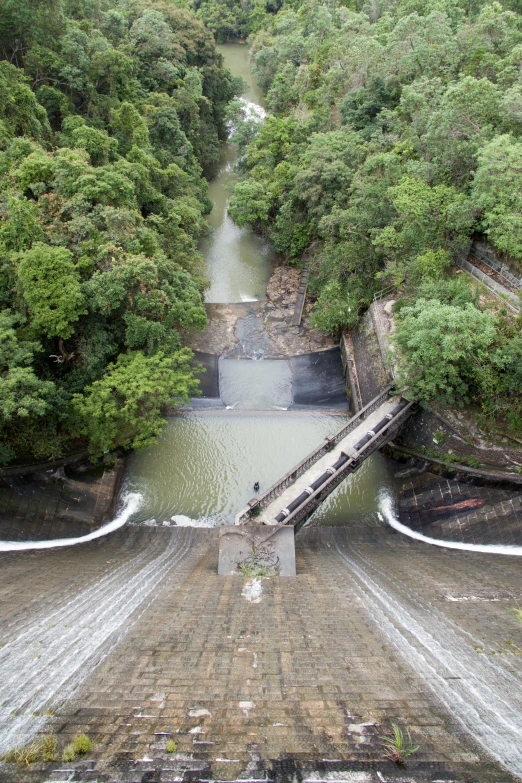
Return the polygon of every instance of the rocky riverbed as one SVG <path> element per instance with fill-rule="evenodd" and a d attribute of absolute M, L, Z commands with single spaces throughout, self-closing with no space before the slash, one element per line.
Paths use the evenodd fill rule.
<path fill-rule="evenodd" d="M 292 325 L 301 272 L 300 268 L 288 266 L 276 266 L 267 285 L 266 300 L 233 304 L 207 304 L 206 308 L 209 321 L 205 329 L 201 331 L 192 329 L 184 331 L 183 338 L 185 344 L 198 351 L 235 358 L 280 358 L 309 353 L 335 347 L 339 344 L 334 338 L 313 328 L 310 317 L 313 305 L 311 297 L 307 297 L 302 322 L 299 327 Z"/>

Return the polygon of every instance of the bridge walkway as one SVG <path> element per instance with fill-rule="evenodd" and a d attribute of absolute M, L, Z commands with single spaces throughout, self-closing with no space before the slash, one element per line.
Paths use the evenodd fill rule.
<path fill-rule="evenodd" d="M 373 412 L 339 442 L 334 449 L 318 459 L 307 471 L 297 478 L 295 482 L 287 488 L 265 508 L 261 512 L 256 521 L 261 524 L 273 525 L 278 524 L 275 519 L 276 515 L 287 506 L 329 468 L 343 452 L 349 454 L 357 442 L 383 418 L 386 414 L 390 413 L 396 404 L 393 399 L 383 403 L 377 410 Z"/>
<path fill-rule="evenodd" d="M 414 403 L 399 397 L 389 397 L 390 386 L 360 410 L 360 411 L 334 435 L 325 439 L 316 449 L 258 498 L 254 498 L 236 517 L 236 525 L 251 523 L 269 525 L 282 524 L 281 512 L 286 512 L 293 501 L 306 491 L 309 496 L 297 507 L 291 508 L 289 513 L 285 513 L 284 524 L 293 525 L 297 531 L 319 504 L 348 474 L 354 472 L 370 454 L 392 438 L 400 426 L 410 414 Z M 315 488 L 310 486 L 328 471 L 331 476 Z"/>

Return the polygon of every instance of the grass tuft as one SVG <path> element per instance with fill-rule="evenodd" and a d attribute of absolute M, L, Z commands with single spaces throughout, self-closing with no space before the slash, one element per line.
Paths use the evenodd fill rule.
<path fill-rule="evenodd" d="M 94 744 L 86 734 L 81 734 L 75 736 L 72 741 L 72 746 L 76 754 L 82 755 L 87 753 L 93 748 Z"/>
<path fill-rule="evenodd" d="M 11 750 L 4 756 L 3 760 L 8 763 L 23 764 L 27 766 L 39 760 L 41 751 L 41 744 L 36 740 L 28 745 L 20 748 L 16 748 Z"/>
<path fill-rule="evenodd" d="M 415 753 L 419 749 L 419 745 L 414 746 L 409 730 L 406 730 L 406 737 L 401 729 L 396 723 L 391 724 L 392 734 L 380 736 L 384 749 L 385 756 L 391 760 L 399 766 L 405 764 L 406 759 Z"/>
<path fill-rule="evenodd" d="M 53 733 L 43 736 L 40 745 L 41 757 L 44 762 L 53 762 L 58 760 L 58 742 L 56 737 Z"/>
<path fill-rule="evenodd" d="M 65 747 L 62 753 L 62 761 L 67 763 L 72 762 L 76 759 L 76 753 L 74 747 L 72 743 L 71 743 Z"/>

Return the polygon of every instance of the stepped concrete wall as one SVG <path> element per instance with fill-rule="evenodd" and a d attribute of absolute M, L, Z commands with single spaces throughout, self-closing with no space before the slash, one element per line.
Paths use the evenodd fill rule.
<path fill-rule="evenodd" d="M 123 476 L 124 461 L 120 459 L 114 467 L 87 470 L 83 472 L 66 467 L 18 477 L 0 479 L 0 539 L 18 541 L 52 539 L 85 535 L 112 518 Z"/>
<path fill-rule="evenodd" d="M 0 617 L 5 628 L 4 641 L 34 626 L 33 646 L 38 650 L 39 638 L 62 645 L 61 657 L 46 667 L 46 677 L 60 676 L 62 682 L 40 731 L 55 730 L 61 746 L 79 732 L 87 732 L 96 744 L 87 762 L 53 767 L 75 769 L 74 780 L 120 783 L 215 780 L 350 780 L 366 783 L 404 780 L 404 772 L 385 760 L 379 736 L 389 731 L 391 721 L 409 729 L 420 748 L 406 768 L 408 781 L 514 781 L 513 777 L 487 754 L 503 750 L 514 765 L 520 755 L 506 725 L 498 726 L 499 703 L 506 717 L 516 710 L 520 624 L 509 607 L 522 600 L 518 559 L 445 551 L 412 541 L 385 528 L 305 529 L 297 538 L 297 578 L 263 579 L 257 592 L 240 576 L 217 576 L 217 531 L 130 528 L 76 549 L 74 558 L 64 551 L 13 554 L 0 556 Z M 0 782 L 68 780 L 62 771 L 51 776 L 52 766 L 25 768 L 0 765 Z M 99 635 L 101 645 L 75 675 L 75 691 L 71 694 L 62 661 L 74 658 Z M 65 612 L 77 612 L 77 633 L 64 635 Z M 118 617 L 125 606 L 125 594 L 135 608 L 122 625 Z M 152 587 L 139 601 L 145 571 Z M 174 755 L 164 752 L 169 737 L 178 744 Z M 28 655 L 28 676 L 35 673 L 34 657 Z M 102 634 L 106 623 L 116 623 L 110 636 Z M 487 750 L 471 737 L 478 731 Z"/>

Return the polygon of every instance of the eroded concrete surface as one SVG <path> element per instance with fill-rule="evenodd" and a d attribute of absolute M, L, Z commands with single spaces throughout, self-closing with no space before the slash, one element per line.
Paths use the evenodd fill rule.
<path fill-rule="evenodd" d="M 506 783 L 522 775 L 520 660 L 522 651 L 522 626 L 509 607 L 522 604 L 521 562 L 519 558 L 449 552 L 406 539 L 387 528 L 304 529 L 297 538 L 297 578 L 263 580 L 260 601 L 246 600 L 242 576 L 218 577 L 216 530 L 122 528 L 109 538 L 71 550 L 12 554 L 1 556 L 0 587 L 4 647 L 0 651 L 0 678 L 14 693 L 3 707 L 2 731 L 56 731 L 63 745 L 77 732 L 86 731 L 97 745 L 85 763 L 26 768 L 0 766 L 0 781 L 143 781 L 268 779 L 286 781 L 448 781 Z M 421 748 L 404 770 L 384 760 L 379 737 L 393 722 L 408 728 Z M 164 752 L 169 737 L 178 743 L 175 755 Z"/>

